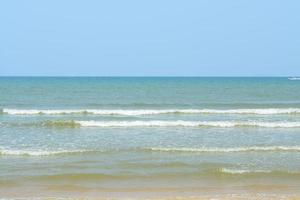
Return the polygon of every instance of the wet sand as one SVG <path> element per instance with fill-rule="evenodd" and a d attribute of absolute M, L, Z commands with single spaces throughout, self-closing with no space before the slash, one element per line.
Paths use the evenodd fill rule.
<path fill-rule="evenodd" d="M 289 199 L 293 200 L 300 199 L 300 191 L 299 187 L 279 185 L 253 185 L 238 187 L 223 186 L 223 188 L 207 187 L 201 187 L 179 188 L 172 187 L 160 188 L 156 187 L 146 188 L 96 188 L 90 188 L 81 186 L 67 185 L 59 185 L 61 186 L 54 185 L 46 187 L 36 186 L 37 187 L 25 186 L 18 187 L 6 185 L 6 187 L 0 187 L 0 197 L 4 199 L 45 199 L 49 200 L 60 199 L 89 199 L 93 200 L 110 199 L 123 199 L 164 200 L 162 199 L 170 200 L 174 199 L 178 200 L 182 200 L 186 199 L 191 200 L 201 199 L 199 200 L 228 199 L 272 199 Z"/>

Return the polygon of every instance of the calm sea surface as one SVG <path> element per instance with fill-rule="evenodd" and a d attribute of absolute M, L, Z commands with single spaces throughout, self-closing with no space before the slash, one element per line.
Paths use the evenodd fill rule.
<path fill-rule="evenodd" d="M 293 81 L 286 78 L 25 78 L 1 78 L 0 79 L 0 197 L 10 197 L 22 190 L 23 196 L 32 196 L 46 194 L 64 195 L 68 193 L 85 192 L 85 194 L 100 192 L 140 191 L 164 187 L 166 191 L 181 190 L 194 192 L 201 188 L 245 187 L 251 185 L 285 185 L 295 192 L 300 188 L 300 81 Z M 33 193 L 32 188 L 43 193 Z"/>

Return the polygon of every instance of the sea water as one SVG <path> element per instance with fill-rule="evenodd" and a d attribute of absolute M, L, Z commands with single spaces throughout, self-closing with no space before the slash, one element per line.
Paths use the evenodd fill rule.
<path fill-rule="evenodd" d="M 167 192 L 182 191 L 194 193 L 207 191 L 207 187 L 222 191 L 261 185 L 284 186 L 289 187 L 290 191 L 297 192 L 300 185 L 300 81 L 292 81 L 287 78 L 132 78 L 92 78 L 76 77 L 72 78 L 38 77 L 1 77 L 0 82 L 0 197 L 19 196 L 32 197 L 45 195 L 64 196 L 71 194 L 97 194 L 102 192 L 111 195 L 112 193 L 154 191 Z"/>

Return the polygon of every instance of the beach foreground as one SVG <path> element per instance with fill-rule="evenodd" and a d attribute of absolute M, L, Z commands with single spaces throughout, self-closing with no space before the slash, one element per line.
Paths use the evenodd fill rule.
<path fill-rule="evenodd" d="M 160 187 L 127 189 L 123 188 L 118 189 L 112 188 L 103 188 L 95 189 L 81 187 L 61 186 L 55 186 L 44 189 L 39 189 L 35 187 L 24 187 L 5 190 L 1 189 L 0 192 L 3 197 L 2 199 L 56 199 L 119 199 L 134 199 L 169 200 L 173 199 L 180 200 L 195 200 L 224 199 L 278 199 L 289 199 L 293 200 L 300 199 L 298 188 L 294 187 L 281 186 L 269 185 L 270 186 L 262 185 L 255 186 L 232 187 L 216 188 L 212 188 L 208 187 L 204 188 L 197 187 L 183 188 L 164 188 Z"/>
<path fill-rule="evenodd" d="M 250 176 L 246 178 L 241 177 L 226 177 L 226 175 L 220 175 L 217 177 L 208 177 L 201 179 L 186 177 L 188 178 L 177 179 L 172 177 L 164 178 L 164 180 L 157 180 L 157 177 L 147 177 L 131 180 L 99 180 L 96 175 L 84 178 L 78 175 L 65 175 L 65 177 L 53 176 L 49 176 L 43 180 L 36 180 L 32 178 L 26 181 L 18 179 L 18 181 L 1 181 L 0 196 L 5 199 L 192 199 L 283 199 L 300 199 L 299 184 L 298 177 L 287 179 L 281 176 L 268 178 L 263 176 L 262 178 Z"/>
<path fill-rule="evenodd" d="M 0 78 L 0 197 L 6 199 L 188 199 L 299 199 L 300 187 L 300 82 L 282 78 L 14 78 Z"/>
<path fill-rule="evenodd" d="M 161 192 L 161 190 L 156 191 L 154 196 L 153 194 L 153 190 L 149 191 L 143 191 L 143 194 L 139 194 L 135 192 L 129 195 L 128 192 L 113 193 L 107 192 L 109 193 L 96 193 L 88 195 L 84 193 L 75 195 L 71 195 L 67 191 L 68 195 L 60 193 L 49 195 L 41 196 L 33 195 L 35 196 L 25 195 L 28 197 L 24 197 L 24 193 L 20 197 L 15 193 L 14 195 L 1 199 L 14 199 L 25 200 L 29 199 L 50 200 L 55 200 L 59 199 L 64 200 L 72 200 L 70 199 L 78 200 L 82 200 L 86 199 L 91 200 L 105 200 L 109 199 L 114 200 L 112 199 L 129 200 L 135 200 L 139 199 L 144 200 L 222 200 L 232 200 L 230 199 L 237 200 L 242 200 L 246 199 L 255 200 L 260 200 L 264 199 L 269 200 L 275 200 L 279 199 L 284 200 L 296 200 L 300 199 L 300 195 L 276 193 L 280 188 L 274 188 L 274 191 L 269 190 L 266 192 L 262 192 L 257 193 L 253 191 L 249 192 L 245 191 L 238 193 L 226 194 L 222 191 L 210 191 L 211 194 L 186 195 L 176 195 L 178 196 L 163 194 Z M 281 189 L 286 189 L 285 187 Z M 55 196 L 60 195 L 62 196 Z"/>

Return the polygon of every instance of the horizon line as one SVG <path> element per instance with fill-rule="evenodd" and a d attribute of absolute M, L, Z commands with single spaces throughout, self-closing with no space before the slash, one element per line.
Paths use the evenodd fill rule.
<path fill-rule="evenodd" d="M 150 76 L 135 75 L 131 76 L 126 76 L 128 75 L 123 76 L 115 75 L 117 76 L 111 75 L 98 75 L 82 75 L 84 76 L 76 75 L 0 75 L 0 78 L 26 78 L 287 78 L 300 77 L 298 76 L 271 76 L 267 75 L 263 76 L 257 75 L 259 76 L 251 76 L 253 75 L 247 76 L 242 76 L 244 75 L 238 76 L 223 76 L 219 75 L 211 76 L 175 76 L 169 75 L 171 76 L 166 75 L 162 76 L 161 75 L 155 76 L 150 75 Z"/>

